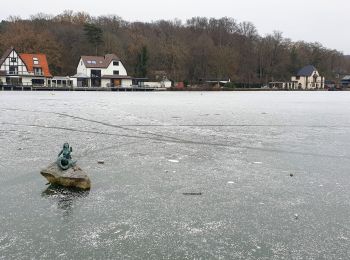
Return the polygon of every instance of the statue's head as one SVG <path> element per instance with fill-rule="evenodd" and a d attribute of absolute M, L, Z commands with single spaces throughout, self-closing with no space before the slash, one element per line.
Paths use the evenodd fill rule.
<path fill-rule="evenodd" d="M 64 143 L 63 147 L 64 149 L 68 149 L 69 148 L 69 144 L 68 143 Z"/>

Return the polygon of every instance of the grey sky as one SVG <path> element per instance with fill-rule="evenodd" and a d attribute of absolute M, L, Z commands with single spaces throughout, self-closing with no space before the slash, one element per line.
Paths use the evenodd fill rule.
<path fill-rule="evenodd" d="M 295 40 L 302 40 L 310 42 L 319 42 L 329 48 L 338 49 L 346 54 L 350 54 L 350 35 L 349 31 L 350 19 L 350 0 L 214 0 L 210 1 L 200 0 L 123 0 L 57 0 L 53 1 L 47 0 L 37 0 L 33 1 L 23 0 L 3 1 L 0 15 L 0 19 L 4 19 L 11 15 L 19 15 L 26 18 L 33 14 L 40 12 L 51 14 L 58 14 L 64 10 L 85 11 L 95 16 L 105 14 L 116 14 L 129 21 L 152 21 L 162 19 L 171 19 L 178 18 L 182 20 L 195 16 L 218 17 L 228 16 L 240 21 L 250 21 L 254 23 L 260 34 L 264 35 L 275 30 L 282 31 L 285 37 Z"/>

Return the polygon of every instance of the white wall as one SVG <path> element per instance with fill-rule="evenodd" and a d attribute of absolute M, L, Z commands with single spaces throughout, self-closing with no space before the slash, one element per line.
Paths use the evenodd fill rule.
<path fill-rule="evenodd" d="M 121 81 L 122 87 L 131 87 L 132 85 L 132 80 L 130 79 L 122 79 L 122 83 Z"/>
<path fill-rule="evenodd" d="M 101 87 L 112 87 L 110 86 L 111 84 L 111 80 L 109 79 L 102 79 L 101 82 Z"/>
<path fill-rule="evenodd" d="M 172 82 L 168 80 L 163 81 L 161 82 L 163 87 L 167 88 L 171 88 L 172 86 Z"/>
<path fill-rule="evenodd" d="M 77 73 L 87 74 L 87 68 L 86 68 L 84 63 L 83 63 L 82 59 L 80 59 L 77 67 Z"/>
<path fill-rule="evenodd" d="M 161 88 L 162 86 L 163 85 L 159 82 L 144 82 L 144 86 L 146 87 L 157 88 Z"/>
<path fill-rule="evenodd" d="M 126 76 L 127 76 L 127 72 L 124 66 L 121 61 L 119 61 L 119 65 L 118 66 L 114 66 L 112 61 L 108 67 L 107 69 L 102 70 L 102 75 L 113 75 L 113 71 L 115 71 L 115 70 L 119 71 L 119 75 Z"/>

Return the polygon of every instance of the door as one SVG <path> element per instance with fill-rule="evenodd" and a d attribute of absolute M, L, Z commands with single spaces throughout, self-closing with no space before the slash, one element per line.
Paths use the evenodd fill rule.
<path fill-rule="evenodd" d="M 114 79 L 113 81 L 113 85 L 114 87 L 118 87 L 121 86 L 121 80 L 119 79 Z"/>

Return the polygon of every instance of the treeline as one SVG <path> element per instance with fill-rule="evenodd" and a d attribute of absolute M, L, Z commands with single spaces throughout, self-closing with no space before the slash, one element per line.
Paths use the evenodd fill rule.
<path fill-rule="evenodd" d="M 259 35 L 255 26 L 249 22 L 238 22 L 234 19 L 225 17 L 220 19 L 196 17 L 184 22 L 179 20 L 167 21 L 163 20 L 150 23 L 142 22 L 128 22 L 117 16 L 105 16 L 93 17 L 86 13 L 66 11 L 59 15 L 53 16 L 42 14 L 37 14 L 28 19 L 22 19 L 18 17 L 11 17 L 0 23 L 0 52 L 4 51 L 12 45 L 20 52 L 39 52 L 47 54 L 53 75 L 74 75 L 80 55 L 90 55 L 110 53 L 116 53 L 124 62 L 130 75 L 151 78 L 158 73 L 164 73 L 171 79 L 175 81 L 186 81 L 195 83 L 211 79 L 228 79 L 243 84 L 264 84 L 270 81 L 287 80 L 300 68 L 309 64 L 316 66 L 327 79 L 335 79 L 337 75 L 350 72 L 350 60 L 339 51 L 326 48 L 319 43 L 293 42 L 289 39 L 283 37 L 281 32 L 276 32 L 263 36 Z"/>

